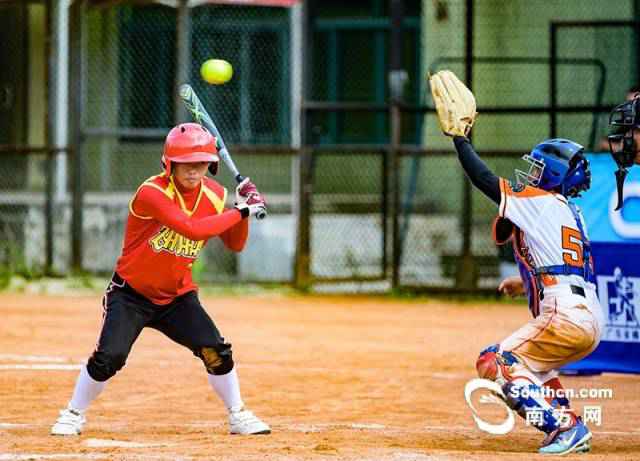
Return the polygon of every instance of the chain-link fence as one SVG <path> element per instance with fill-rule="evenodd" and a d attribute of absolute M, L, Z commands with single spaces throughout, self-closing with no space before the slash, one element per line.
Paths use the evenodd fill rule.
<path fill-rule="evenodd" d="M 42 193 L 46 188 L 43 172 L 54 172 L 52 208 L 60 233 L 71 232 L 53 251 L 56 270 L 66 272 L 73 266 L 96 272 L 111 272 L 121 248 L 129 201 L 142 180 L 159 173 L 164 136 L 175 123 L 190 120 L 176 95 L 179 84 L 189 81 L 215 120 L 241 172 L 250 176 L 269 200 L 269 218 L 252 226 L 248 247 L 240 254 L 227 253 L 214 238 L 193 270 L 201 281 L 244 280 L 287 282 L 383 281 L 382 287 L 492 288 L 500 276 L 513 270 L 511 255 L 494 247 L 490 229 L 496 206 L 468 185 L 449 140 L 440 133 L 426 81 L 425 74 L 447 67 L 471 84 L 481 113 L 473 132 L 473 145 L 497 174 L 511 179 L 520 156 L 546 137 L 571 137 L 591 151 L 601 151 L 608 112 L 638 80 L 638 31 L 633 0 L 615 2 L 604 9 L 598 0 L 557 2 L 520 0 L 500 3 L 469 0 L 430 1 L 408 0 L 375 0 L 371 2 L 305 1 L 292 8 L 253 6 L 184 1 L 150 3 L 77 1 L 65 12 L 65 2 L 11 2 L 2 4 L 1 55 L 16 65 L 0 68 L 2 145 L 71 146 L 79 161 L 71 162 L 61 153 L 49 171 L 43 156 L 3 154 L 12 167 L 1 183 L 3 209 L 19 207 L 15 193 Z M 226 85 L 208 85 L 199 78 L 199 65 L 208 58 L 223 58 L 234 64 L 234 78 Z M 35 235 L 6 224 L 2 234 L 26 255 L 31 241 L 44 248 L 45 230 Z M 231 193 L 236 184 L 223 166 L 217 178 Z M 22 211 L 9 219 L 16 223 L 29 221 Z M 60 34 L 69 36 L 67 54 Z M 53 49 L 47 49 L 45 37 L 52 37 Z M 55 65 L 47 71 L 47 54 Z M 41 220 L 26 227 L 43 228 Z M 397 93 L 390 92 L 392 75 Z"/>
<path fill-rule="evenodd" d="M 638 68 L 640 64 L 638 59 L 640 26 L 636 23 L 626 21 L 578 22 L 562 21 L 553 23 L 551 33 L 554 41 L 555 59 L 559 64 L 569 60 L 591 63 L 584 67 L 572 69 L 561 65 L 557 65 L 557 81 L 555 106 L 559 109 L 554 121 L 556 133 L 574 132 L 576 137 L 589 140 L 587 146 L 594 151 L 608 151 L 608 144 L 602 142 L 606 136 L 609 112 L 607 109 L 624 101 L 631 89 L 639 85 Z M 599 107 L 594 113 L 567 112 L 563 111 L 563 106 L 587 106 L 594 105 Z M 578 87 L 583 91 L 574 91 Z"/>
<path fill-rule="evenodd" d="M 320 281 L 384 279 L 386 274 L 385 259 L 385 209 L 384 180 L 385 152 L 380 150 L 371 152 L 342 150 L 336 151 L 317 149 L 314 153 L 314 166 L 311 235 L 311 270 L 316 280 Z"/>
<path fill-rule="evenodd" d="M 58 272 L 67 267 L 71 243 L 68 221 L 71 211 L 70 204 L 62 200 L 57 202 L 54 198 L 55 165 L 58 161 L 69 157 L 69 149 L 64 146 L 52 146 L 49 135 L 51 130 L 48 124 L 48 104 L 54 93 L 49 83 L 54 80 L 48 73 L 46 63 L 52 51 L 49 40 L 50 30 L 47 25 L 48 11 L 45 2 L 6 1 L 0 4 L 0 111 L 0 277 L 0 287 L 4 286 L 12 274 L 35 275 Z"/>

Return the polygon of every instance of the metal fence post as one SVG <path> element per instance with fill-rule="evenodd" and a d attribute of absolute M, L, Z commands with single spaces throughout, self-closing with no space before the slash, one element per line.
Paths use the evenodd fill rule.
<path fill-rule="evenodd" d="M 310 289 L 312 283 L 311 264 L 311 207 L 313 180 L 313 152 L 310 146 L 311 140 L 309 134 L 309 109 L 305 107 L 305 103 L 311 96 L 311 68 L 313 61 L 312 53 L 313 49 L 313 0 L 304 0 L 301 13 L 301 47 L 305 51 L 301 64 L 301 80 L 300 129 L 300 139 L 301 147 L 298 152 L 298 171 L 296 175 L 298 189 L 296 199 L 297 223 L 294 271 L 294 286 L 298 289 L 305 291 Z"/>
<path fill-rule="evenodd" d="M 638 57 L 640 52 L 640 21 L 637 20 L 640 18 L 640 0 L 633 0 L 632 14 L 633 20 L 633 56 L 635 57 L 633 65 L 633 81 L 636 82 L 640 81 L 640 58 Z"/>
<path fill-rule="evenodd" d="M 53 115 L 55 111 L 51 108 L 53 101 L 51 88 L 54 65 L 52 50 L 53 13 L 52 11 L 53 7 L 52 0 L 46 0 L 45 4 L 46 16 L 45 24 L 46 31 L 45 52 L 46 56 L 45 77 L 45 100 L 47 101 L 46 112 L 45 136 L 46 144 L 50 147 L 54 145 Z M 46 151 L 45 172 L 45 203 L 44 207 L 45 223 L 45 262 L 43 270 L 44 274 L 51 274 L 53 265 L 53 199 L 53 180 L 55 172 L 54 161 L 54 154 L 52 150 Z"/>
<path fill-rule="evenodd" d="M 176 68 L 174 92 L 174 123 L 178 124 L 187 120 L 187 113 L 179 96 L 178 88 L 184 83 L 188 83 L 190 78 L 191 58 L 191 8 L 188 4 L 188 0 L 179 0 L 176 12 Z"/>
<path fill-rule="evenodd" d="M 550 25 L 550 81 L 550 137 L 555 139 L 557 131 L 557 57 L 557 29 L 556 24 L 552 22 Z"/>
<path fill-rule="evenodd" d="M 391 0 L 390 9 L 391 13 L 390 72 L 389 78 L 390 98 L 390 159 L 389 163 L 391 167 L 389 190 L 392 202 L 392 225 L 392 260 L 391 283 L 393 290 L 399 286 L 399 278 L 401 259 L 401 247 L 399 227 L 400 201 L 400 171 L 401 165 L 399 155 L 401 141 L 402 121 L 401 107 L 403 92 L 407 79 L 407 73 L 402 67 L 402 25 L 404 10 L 403 0 Z"/>
<path fill-rule="evenodd" d="M 73 271 L 82 271 L 83 243 L 83 193 L 84 183 L 82 119 L 84 85 L 83 84 L 83 35 L 82 30 L 83 24 L 84 0 L 72 2 L 70 21 L 70 47 L 71 53 L 70 66 L 71 70 L 69 83 L 70 107 L 70 138 L 73 155 L 72 192 L 71 265 Z"/>
<path fill-rule="evenodd" d="M 44 272 L 47 276 L 53 273 L 54 234 L 53 217 L 54 185 L 53 177 L 55 173 L 54 150 L 47 150 L 46 157 L 45 195 L 45 221 L 46 247 Z"/>
<path fill-rule="evenodd" d="M 294 284 L 299 289 L 305 291 L 310 289 L 312 281 L 310 266 L 311 266 L 311 211 L 313 180 L 313 151 L 309 146 L 305 146 L 300 150 L 299 171 L 299 179 L 300 189 L 298 199 L 298 217 L 297 230 Z"/>
<path fill-rule="evenodd" d="M 456 287 L 461 288 L 474 288 L 477 282 L 478 272 L 472 253 L 471 243 L 472 235 L 472 214 L 473 214 L 471 185 L 466 176 L 463 181 L 463 205 L 461 211 L 461 226 L 463 240 L 462 253 L 458 263 L 456 274 Z M 466 7 L 465 65 L 466 84 L 472 91 L 473 87 L 473 37 L 474 29 L 473 25 L 474 17 L 474 12 L 473 8 L 475 0 L 466 0 Z"/>

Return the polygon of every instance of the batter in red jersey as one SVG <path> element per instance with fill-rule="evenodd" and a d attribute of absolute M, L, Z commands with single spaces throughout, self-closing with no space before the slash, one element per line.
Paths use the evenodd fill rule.
<path fill-rule="evenodd" d="M 104 388 L 107 381 L 123 367 L 134 342 L 146 326 L 160 331 L 174 341 L 188 348 L 203 362 L 212 388 L 224 403 L 229 413 L 230 432 L 237 434 L 268 434 L 271 428 L 244 407 L 230 345 L 226 342 L 200 303 L 196 285 L 192 279 L 192 266 L 208 240 L 213 237 L 220 237 L 228 249 L 238 252 L 243 250 L 248 236 L 248 218 L 266 209 L 265 201 L 253 183 L 246 179 L 236 188 L 236 206 L 225 210 L 226 189 L 213 180 L 205 177 L 207 169 L 215 176 L 219 162 L 215 138 L 202 126 L 191 122 L 173 127 L 166 139 L 163 157 L 164 172 L 145 181 L 137 190 L 130 203 L 122 254 L 117 262 L 114 274 L 103 298 L 103 323 L 96 348 L 78 376 L 72 398 L 51 429 L 52 435 L 79 435 L 84 425 L 86 409 Z"/>

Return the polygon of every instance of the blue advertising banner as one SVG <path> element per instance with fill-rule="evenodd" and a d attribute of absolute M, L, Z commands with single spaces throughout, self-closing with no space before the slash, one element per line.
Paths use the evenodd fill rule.
<path fill-rule="evenodd" d="M 605 314 L 606 326 L 603 332 L 600 345 L 591 355 L 580 361 L 563 368 L 563 371 L 583 373 L 608 371 L 615 372 L 640 373 L 640 323 L 638 317 L 640 313 L 640 245 L 632 245 L 624 243 L 609 243 L 593 242 L 593 256 L 595 264 L 597 290 L 601 306 Z"/>
<path fill-rule="evenodd" d="M 598 242 L 630 242 L 640 244 L 640 167 L 631 168 L 625 183 L 625 204 L 623 209 L 619 211 L 614 211 L 617 204 L 617 194 L 614 173 L 617 167 L 610 155 L 606 154 L 588 154 L 592 176 L 592 184 L 590 190 L 575 202 L 582 210 L 589 232 L 590 240 Z"/>
<path fill-rule="evenodd" d="M 576 200 L 583 213 L 592 243 L 599 300 L 605 316 L 606 322 L 600 345 L 589 357 L 562 369 L 569 372 L 588 373 L 606 371 L 640 373 L 640 323 L 637 318 L 640 313 L 640 167 L 631 168 L 625 184 L 625 203 L 622 211 L 614 211 L 618 201 L 614 173 L 617 167 L 610 155 L 590 154 L 589 158 L 592 174 L 592 187 L 582 198 Z"/>

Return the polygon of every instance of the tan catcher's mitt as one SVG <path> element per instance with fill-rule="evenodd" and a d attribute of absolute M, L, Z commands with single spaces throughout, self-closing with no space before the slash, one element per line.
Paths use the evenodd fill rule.
<path fill-rule="evenodd" d="M 431 91 L 439 119 L 440 126 L 444 134 L 451 136 L 467 136 L 474 122 L 477 115 L 475 98 L 472 92 L 467 88 L 463 82 L 458 79 L 454 73 L 448 70 L 444 70 L 429 76 Z"/>

